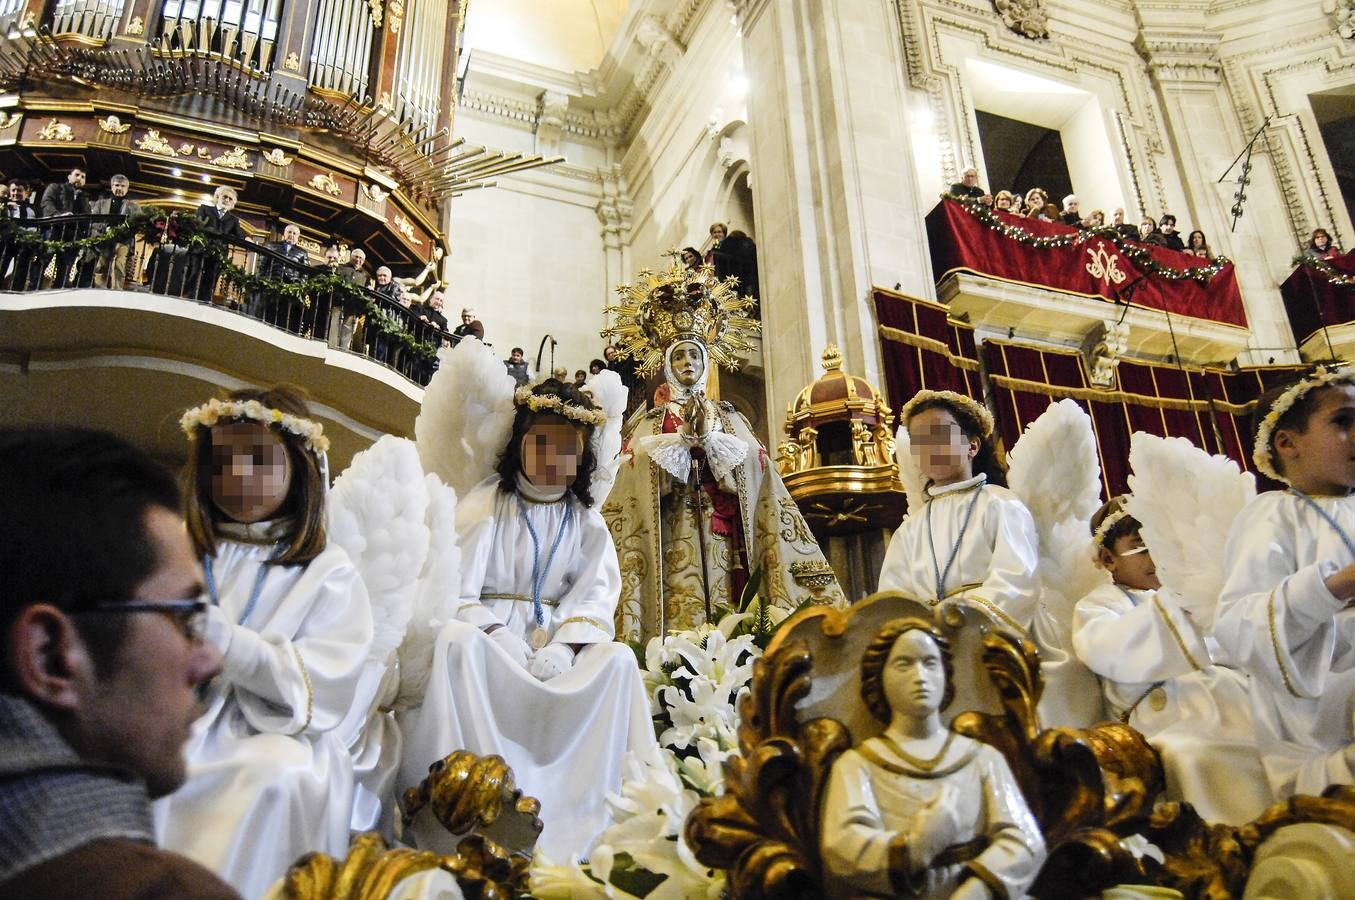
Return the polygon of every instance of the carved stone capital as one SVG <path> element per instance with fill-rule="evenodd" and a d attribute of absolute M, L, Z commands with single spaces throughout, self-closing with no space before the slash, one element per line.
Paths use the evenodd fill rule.
<path fill-rule="evenodd" d="M 1151 75 L 1160 81 L 1185 81 L 1217 83 L 1221 78 L 1222 66 L 1218 51 L 1220 40 L 1217 36 L 1143 31 L 1136 38 L 1134 47 L 1147 64 Z"/>

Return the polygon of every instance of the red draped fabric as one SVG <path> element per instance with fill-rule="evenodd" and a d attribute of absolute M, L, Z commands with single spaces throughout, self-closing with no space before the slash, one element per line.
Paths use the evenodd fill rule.
<path fill-rule="evenodd" d="M 1355 287 L 1332 282 L 1325 274 L 1311 267 L 1300 265 L 1281 286 L 1281 292 L 1295 339 L 1301 346 L 1323 328 L 1355 323 Z M 1339 275 L 1355 276 L 1355 252 L 1326 261 Z"/>
<path fill-rule="evenodd" d="M 977 347 L 972 325 L 949 318 L 945 306 L 876 288 L 873 295 L 878 317 L 887 396 L 895 411 L 920 389 L 950 389 L 990 403 L 996 412 L 998 437 L 1004 447 L 1010 447 L 1029 423 L 1057 399 L 1073 398 L 1092 418 L 1102 470 L 1104 497 L 1127 491 L 1129 436 L 1136 431 L 1186 438 L 1211 453 L 1223 453 L 1251 472 L 1251 414 L 1256 398 L 1269 386 L 1304 369 L 1290 366 L 1240 370 L 1186 367 L 1141 361 L 1121 360 L 1110 388 L 1092 387 L 1081 352 L 992 339 Z M 1265 490 L 1276 485 L 1260 478 L 1258 487 Z"/>
<path fill-rule="evenodd" d="M 920 389 L 952 390 L 983 401 L 984 391 L 980 376 L 980 367 L 973 326 L 950 319 L 946 306 L 876 288 L 874 296 L 883 354 L 886 393 L 895 411 Z"/>
<path fill-rule="evenodd" d="M 1031 247 L 985 224 L 958 202 L 945 199 L 927 215 L 926 224 L 934 271 L 938 282 L 952 272 L 963 271 L 1013 282 L 1105 299 L 1240 327 L 1247 325 L 1233 264 L 1226 264 L 1204 285 L 1192 278 L 1172 280 L 1139 268 L 1112 241 L 1063 224 L 1022 218 L 999 212 L 993 213 L 1003 223 L 1023 229 L 1034 238 L 1070 238 L 1069 246 Z M 1151 245 L 1139 245 L 1158 265 L 1178 270 L 1209 267 L 1209 261 L 1185 253 Z"/>

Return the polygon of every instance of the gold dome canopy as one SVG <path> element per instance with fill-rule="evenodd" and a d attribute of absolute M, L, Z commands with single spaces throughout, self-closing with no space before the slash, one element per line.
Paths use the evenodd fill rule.
<path fill-rule="evenodd" d="M 788 411 L 787 431 L 791 434 L 791 425 L 802 427 L 806 425 L 817 428 L 824 423 L 838 421 L 860 421 L 873 428 L 877 422 L 883 421 L 888 424 L 891 412 L 874 387 L 863 378 L 842 371 L 842 356 L 836 344 L 829 344 L 820 357 L 825 374 L 802 390 Z"/>
<path fill-rule="evenodd" d="M 866 379 L 844 372 L 839 347 L 829 344 L 822 353 L 823 376 L 804 388 L 788 409 L 784 430 L 786 437 L 778 448 L 777 466 L 790 493 L 816 528 L 829 533 L 846 533 L 880 527 L 894 527 L 903 513 L 904 496 L 894 455 L 893 413 L 879 393 Z"/>

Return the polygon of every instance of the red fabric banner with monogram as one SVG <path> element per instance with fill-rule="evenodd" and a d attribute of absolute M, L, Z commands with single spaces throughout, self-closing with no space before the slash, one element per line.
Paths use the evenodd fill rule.
<path fill-rule="evenodd" d="M 1023 218 L 1000 212 L 992 212 L 993 222 L 985 222 L 960 203 L 946 198 L 927 215 L 926 224 L 934 271 L 938 283 L 949 273 L 959 271 L 1147 308 L 1244 328 L 1247 323 L 1232 263 L 1223 263 L 1202 283 L 1194 277 L 1168 278 L 1146 265 L 1137 265 L 1113 240 L 1063 224 Z M 1211 268 L 1209 260 L 1161 247 L 1134 243 L 1135 248 L 1162 269 L 1178 271 Z M 1035 240 L 1053 243 L 1049 246 L 1032 245 Z"/>

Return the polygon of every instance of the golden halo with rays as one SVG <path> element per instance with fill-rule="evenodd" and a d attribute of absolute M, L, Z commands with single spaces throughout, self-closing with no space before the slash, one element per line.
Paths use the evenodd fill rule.
<path fill-rule="evenodd" d="M 603 337 L 613 339 L 619 354 L 636 361 L 638 374 L 646 376 L 661 368 L 665 350 L 679 340 L 694 340 L 705 346 L 712 361 L 732 371 L 753 348 L 749 339 L 760 331 L 760 322 L 748 315 L 756 301 L 749 295 L 739 296 L 736 276 L 717 281 L 711 265 L 703 265 L 693 272 L 680 262 L 680 253 L 674 249 L 666 253 L 671 262 L 665 271 L 641 270 L 635 283 L 623 283 L 616 288 L 620 301 L 604 311 L 615 315 L 614 324 L 601 332 Z"/>

